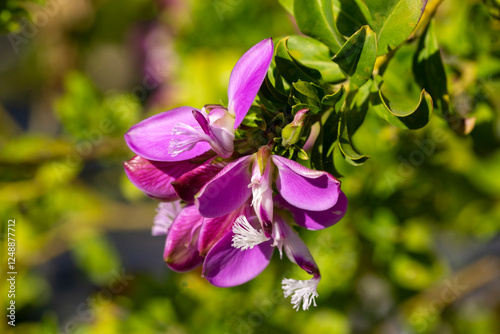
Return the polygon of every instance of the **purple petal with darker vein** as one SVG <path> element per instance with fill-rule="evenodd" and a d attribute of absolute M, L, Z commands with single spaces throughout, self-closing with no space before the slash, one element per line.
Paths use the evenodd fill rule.
<path fill-rule="evenodd" d="M 164 161 L 178 161 L 187 160 L 198 156 L 210 150 L 210 145 L 206 142 L 199 141 L 192 149 L 173 156 L 171 154 L 170 143 L 176 139 L 183 139 L 178 136 L 172 136 L 172 130 L 178 124 L 184 124 L 203 131 L 193 115 L 192 111 L 197 109 L 190 107 L 180 107 L 150 117 L 133 126 L 125 135 L 125 140 L 130 149 L 135 153 L 149 160 Z"/>
<path fill-rule="evenodd" d="M 235 129 L 241 124 L 255 98 L 265 77 L 271 62 L 274 50 L 274 46 L 271 37 L 258 43 L 246 52 L 238 61 L 231 73 L 228 89 L 229 107 L 229 111 L 235 114 Z"/>
<path fill-rule="evenodd" d="M 227 214 L 241 207 L 247 201 L 251 194 L 251 189 L 247 187 L 251 181 L 251 175 L 249 166 L 253 159 L 253 156 L 246 156 L 230 163 L 210 181 L 205 185 L 195 197 L 195 202 L 202 216 L 210 218 L 219 217 Z"/>
<path fill-rule="evenodd" d="M 172 162 L 151 161 L 139 156 L 135 157 L 124 163 L 125 171 L 130 181 L 138 188 L 149 196 L 164 201 L 171 201 L 180 199 L 171 184 L 174 181 L 185 173 L 190 171 L 199 166 L 188 161 Z"/>
<path fill-rule="evenodd" d="M 203 262 L 203 258 L 199 255 L 197 246 L 199 230 L 202 220 L 195 206 L 191 205 L 182 209 L 175 219 L 170 229 L 166 239 L 164 254 L 164 260 L 171 269 L 175 271 L 182 272 L 189 271 L 197 267 Z"/>
<path fill-rule="evenodd" d="M 302 240 L 295 230 L 279 216 L 276 216 L 275 229 L 278 231 L 274 237 L 278 245 L 282 245 L 289 260 L 296 264 L 309 274 L 319 277 L 319 269 L 306 244 Z"/>
<path fill-rule="evenodd" d="M 213 285 L 219 287 L 230 287 L 239 285 L 247 282 L 259 275 L 267 266 L 271 259 L 274 249 L 271 245 L 271 241 L 267 241 L 255 246 L 251 249 L 241 250 L 232 246 L 232 240 L 234 233 L 230 230 L 223 238 L 219 240 L 208 253 L 205 259 L 203 267 L 203 276 Z"/>
<path fill-rule="evenodd" d="M 318 211 L 324 211 L 334 206 L 337 201 L 340 190 L 340 182 L 334 177 L 326 172 L 313 170 L 305 167 L 296 162 L 273 154 L 272 159 L 278 170 L 278 175 L 276 181 L 276 185 L 279 192 L 286 201 L 294 206 L 305 210 Z"/>
<path fill-rule="evenodd" d="M 337 202 L 333 207 L 323 211 L 313 211 L 300 209 L 290 204 L 284 200 L 282 196 L 278 194 L 274 199 L 276 205 L 280 208 L 291 212 L 295 221 L 299 226 L 312 230 L 320 230 L 332 226 L 343 218 L 346 212 L 348 204 L 347 198 L 341 190 Z"/>
<path fill-rule="evenodd" d="M 209 181 L 223 169 L 226 163 L 218 162 L 213 162 L 213 158 L 211 160 L 195 168 L 179 177 L 178 179 L 171 183 L 176 192 L 181 199 L 187 202 L 194 202 L 194 195 Z"/>

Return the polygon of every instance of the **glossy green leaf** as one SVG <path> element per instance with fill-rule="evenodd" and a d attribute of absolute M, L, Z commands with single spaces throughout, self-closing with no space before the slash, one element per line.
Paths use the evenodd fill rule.
<path fill-rule="evenodd" d="M 333 94 L 325 96 L 322 101 L 322 104 L 332 106 L 331 110 L 324 114 L 320 122 L 314 126 L 319 127 L 319 133 L 310 155 L 312 167 L 319 170 L 324 170 L 336 176 L 340 177 L 341 175 L 336 171 L 333 159 L 333 151 L 338 138 L 338 131 L 339 113 L 345 101 L 347 94 L 343 85 L 339 90 Z"/>
<path fill-rule="evenodd" d="M 337 140 L 338 134 L 338 125 L 340 118 L 340 114 L 342 106 L 343 106 L 347 96 L 347 93 L 343 85 L 336 93 L 324 98 L 326 98 L 329 105 L 333 106 L 333 109 L 330 115 L 329 114 L 323 123 L 323 143 L 325 150 L 323 153 L 323 157 L 326 161 L 326 158 L 331 156 L 334 144 Z"/>
<path fill-rule="evenodd" d="M 357 166 L 362 165 L 370 157 L 360 153 L 354 146 L 352 142 L 351 136 L 348 130 L 348 122 L 351 117 L 350 112 L 352 112 L 348 109 L 341 113 L 340 121 L 338 125 L 338 138 L 340 150 L 346 161 L 352 165 Z"/>
<path fill-rule="evenodd" d="M 322 42 L 329 47 L 332 51 L 336 53 L 344 43 L 345 39 L 338 30 L 334 22 L 333 7 L 332 0 L 294 0 L 293 7 L 294 15 L 298 26 L 301 32 Z"/>
<path fill-rule="evenodd" d="M 294 116 L 296 112 L 302 109 L 309 109 L 311 114 L 317 114 L 321 109 L 321 101 L 324 95 L 323 91 L 320 87 L 308 82 L 302 81 L 297 82 L 293 83 L 292 100 L 295 104 L 292 108 L 292 113 Z"/>
<path fill-rule="evenodd" d="M 378 56 L 387 53 L 396 48 L 408 38 L 415 29 L 421 17 L 426 5 L 427 0 L 387 0 L 383 1 L 377 0 L 364 0 L 367 6 L 372 18 L 368 25 L 376 32 L 378 39 Z"/>
<path fill-rule="evenodd" d="M 293 35 L 288 38 L 287 44 L 290 54 L 295 60 L 308 67 L 313 68 L 319 71 L 324 82 L 331 83 L 340 82 L 345 80 L 345 76 L 340 69 L 339 66 L 331 61 L 332 54 L 329 48 L 322 43 L 314 39 L 302 36 Z"/>
<path fill-rule="evenodd" d="M 413 105 L 397 105 L 391 102 L 383 95 L 382 91 L 379 91 L 379 96 L 382 103 L 385 107 L 387 111 L 382 114 L 379 112 L 379 115 L 392 125 L 407 129 L 419 129 L 426 125 L 429 121 L 433 110 L 433 101 L 430 95 L 423 89 L 417 106 Z M 375 110 L 380 111 L 382 109 L 377 109 Z"/>
<path fill-rule="evenodd" d="M 371 15 L 365 3 L 361 0 L 334 0 L 333 3 L 334 10 L 334 14 L 336 19 L 336 25 L 340 33 L 346 36 L 351 36 L 363 26 L 368 24 L 371 20 Z"/>
<path fill-rule="evenodd" d="M 348 134 L 352 137 L 358 129 L 363 123 L 366 115 L 370 106 L 370 99 L 371 93 L 372 80 L 370 80 L 358 89 L 355 94 L 351 93 L 348 103 L 347 107 L 349 108 L 349 119 L 347 123 L 348 129 Z"/>
<path fill-rule="evenodd" d="M 372 74 L 377 56 L 377 46 L 376 35 L 369 27 L 365 25 L 353 35 L 349 39 L 342 47 L 338 53 L 333 57 L 333 61 L 338 64 L 345 74 L 349 77 L 351 89 L 356 89 L 363 85 L 370 78 Z"/>
<path fill-rule="evenodd" d="M 266 77 L 259 91 L 259 94 L 268 100 L 276 104 L 286 104 L 287 100 L 287 96 L 283 94 L 277 89 L 274 87 L 269 77 L 269 75 L 266 75 Z"/>
<path fill-rule="evenodd" d="M 310 83 L 303 81 L 299 81 L 294 83 L 293 82 L 293 86 L 296 91 L 297 92 L 302 96 L 318 103 L 319 105 L 321 97 L 318 95 L 322 95 L 321 88 Z"/>
<path fill-rule="evenodd" d="M 290 83 L 296 82 L 300 80 L 311 82 L 319 83 L 321 79 L 321 74 L 316 70 L 305 66 L 296 60 L 291 56 L 287 46 L 288 37 L 279 41 L 276 50 L 275 58 L 276 66 L 281 76 Z"/>

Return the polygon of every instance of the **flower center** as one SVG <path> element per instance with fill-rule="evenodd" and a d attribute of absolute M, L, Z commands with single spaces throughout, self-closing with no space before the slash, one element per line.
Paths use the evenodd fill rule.
<path fill-rule="evenodd" d="M 210 137 L 206 134 L 196 129 L 191 126 L 186 124 L 181 123 L 172 128 L 172 135 L 176 137 L 170 143 L 169 148 L 171 152 L 171 156 L 176 156 L 182 153 L 193 149 L 196 144 L 201 141 L 210 141 Z"/>
<path fill-rule="evenodd" d="M 270 240 L 270 238 L 266 237 L 263 231 L 255 229 L 248 221 L 245 216 L 241 215 L 236 220 L 232 230 L 234 234 L 232 240 L 232 246 L 242 250 L 251 249 L 255 246 L 266 241 Z"/>

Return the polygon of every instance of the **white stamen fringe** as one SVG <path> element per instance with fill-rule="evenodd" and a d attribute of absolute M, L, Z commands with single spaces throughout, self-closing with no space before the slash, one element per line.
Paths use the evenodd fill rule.
<path fill-rule="evenodd" d="M 207 140 L 207 136 L 201 133 L 196 129 L 191 126 L 182 123 L 175 125 L 172 131 L 172 136 L 183 136 L 183 139 L 174 139 L 170 142 L 169 149 L 171 152 L 170 156 L 176 156 L 180 154 L 189 150 L 193 149 L 195 145 L 199 142 L 203 140 Z"/>
<path fill-rule="evenodd" d="M 297 312 L 299 309 L 301 304 L 304 311 L 308 309 L 312 304 L 316 306 L 315 298 L 319 296 L 316 290 L 319 282 L 319 278 L 313 278 L 309 280 L 297 280 L 284 278 L 282 281 L 282 286 L 284 293 L 285 298 L 291 296 L 291 302 L 294 306 L 293 307 Z"/>
<path fill-rule="evenodd" d="M 261 243 L 270 240 L 265 235 L 261 228 L 259 231 L 252 227 L 248 221 L 245 216 L 241 215 L 236 220 L 232 230 L 234 234 L 232 238 L 232 246 L 242 250 L 251 249 L 255 246 Z"/>

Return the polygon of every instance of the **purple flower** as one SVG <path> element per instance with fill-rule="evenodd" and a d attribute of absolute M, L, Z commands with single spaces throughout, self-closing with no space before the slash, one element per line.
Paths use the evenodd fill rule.
<path fill-rule="evenodd" d="M 210 149 L 223 158 L 229 158 L 233 153 L 234 130 L 239 126 L 254 100 L 267 72 L 273 53 L 273 44 L 270 38 L 258 43 L 244 54 L 237 63 L 232 71 L 228 90 L 229 104 L 228 109 L 218 106 L 211 106 L 200 110 L 190 107 L 181 107 L 155 115 L 133 126 L 124 136 L 129 148 L 138 155 L 124 163 L 126 173 L 133 184 L 149 196 L 162 201 L 173 201 L 180 198 L 188 202 L 192 202 L 195 194 L 207 181 L 221 170 L 224 164 L 213 159 L 213 154 Z"/>
<path fill-rule="evenodd" d="M 249 213 L 248 209 L 231 224 L 231 219 L 227 219 L 224 230 L 230 229 L 220 240 L 216 242 L 206 255 L 203 266 L 203 275 L 212 285 L 226 287 L 242 284 L 256 277 L 269 264 L 275 245 L 282 254 L 283 248 L 288 258 L 314 277 L 307 281 L 288 279 L 282 281 L 285 297 L 292 296 L 292 302 L 297 310 L 301 305 L 304 310 L 315 303 L 316 289 L 321 277 L 319 269 L 306 246 L 285 218 L 288 211 L 298 225 L 311 230 L 319 230 L 333 225 L 343 217 L 347 208 L 347 200 L 340 188 L 340 182 L 328 173 L 309 169 L 293 161 L 279 156 L 271 155 L 268 147 L 263 147 L 253 155 L 243 157 L 230 163 L 201 189 L 195 197 L 195 204 L 202 216 L 214 218 L 233 214 L 252 203 L 255 214 Z M 273 196 L 273 183 L 279 193 Z"/>
<path fill-rule="evenodd" d="M 297 224 L 303 227 L 313 230 L 321 229 L 332 225 L 342 218 L 336 207 L 340 203 L 339 198 L 345 197 L 340 189 L 340 181 L 328 173 L 307 168 L 294 161 L 278 156 L 269 154 L 269 147 L 264 146 L 255 154 L 240 158 L 226 165 L 217 175 L 204 185 L 196 196 L 196 204 L 202 216 L 207 217 L 217 217 L 228 214 L 240 207 L 252 197 L 252 204 L 266 236 L 271 235 L 274 203 L 272 186 L 274 182 L 279 195 L 278 203 L 298 217 Z"/>
<path fill-rule="evenodd" d="M 264 79 L 272 59 L 274 47 L 271 39 L 266 39 L 255 45 L 242 56 L 234 67 L 230 77 L 228 92 L 229 105 L 227 109 L 221 106 L 211 106 L 200 110 L 190 107 L 179 107 L 153 116 L 133 126 L 125 135 L 126 143 L 132 151 L 143 158 L 154 161 L 185 161 L 199 156 L 207 152 L 211 149 L 218 155 L 224 158 L 228 158 L 232 155 L 234 147 L 233 143 L 235 130 L 242 122 L 255 98 Z"/>

